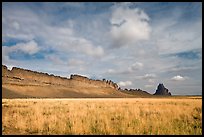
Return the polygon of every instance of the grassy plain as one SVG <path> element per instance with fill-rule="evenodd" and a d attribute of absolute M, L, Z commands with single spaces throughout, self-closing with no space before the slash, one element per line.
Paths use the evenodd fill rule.
<path fill-rule="evenodd" d="M 178 98 L 114 98 L 82 99 L 2 99 L 2 126 L 3 130 L 2 134 L 75 134 L 109 134 L 113 135 L 122 134 L 149 134 L 147 135 L 156 134 L 169 134 L 173 135 L 188 134 L 202 134 L 202 97 L 192 97 Z"/>

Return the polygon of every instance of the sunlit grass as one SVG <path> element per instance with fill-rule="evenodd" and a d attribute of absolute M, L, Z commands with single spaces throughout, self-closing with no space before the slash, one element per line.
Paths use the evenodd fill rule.
<path fill-rule="evenodd" d="M 3 134 L 202 134 L 202 99 L 184 99 L 166 98 L 168 99 L 160 98 L 161 99 L 153 98 L 139 98 L 135 99 L 2 99 L 2 120 Z"/>

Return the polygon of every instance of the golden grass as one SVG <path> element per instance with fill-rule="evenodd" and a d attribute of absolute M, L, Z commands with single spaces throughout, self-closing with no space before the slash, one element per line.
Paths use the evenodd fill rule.
<path fill-rule="evenodd" d="M 3 134 L 114 134 L 171 134 L 175 135 L 180 134 L 202 134 L 202 99 L 195 99 L 157 98 L 125 98 L 121 99 L 2 99 L 2 120 Z"/>

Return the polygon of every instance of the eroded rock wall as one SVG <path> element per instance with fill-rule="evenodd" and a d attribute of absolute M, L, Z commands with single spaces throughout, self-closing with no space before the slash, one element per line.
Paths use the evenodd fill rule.
<path fill-rule="evenodd" d="M 80 81 L 84 83 L 89 84 L 95 87 L 97 86 L 98 87 L 110 87 L 116 89 L 120 88 L 118 86 L 118 85 L 110 80 L 93 80 L 83 76 L 77 75 L 71 75 L 70 78 L 71 80 Z"/>
<path fill-rule="evenodd" d="M 6 66 L 2 65 L 2 77 L 7 77 L 12 74 L 9 73 L 11 73 L 9 69 L 8 71 L 8 68 Z"/>
<path fill-rule="evenodd" d="M 110 81 L 102 80 L 93 80 L 83 76 L 77 75 L 72 75 L 71 74 L 70 79 L 65 77 L 56 76 L 47 74 L 48 73 L 42 73 L 34 71 L 22 69 L 22 68 L 13 67 L 11 71 L 9 70 L 8 69 L 6 66 L 2 65 L 2 78 L 5 82 L 5 77 L 13 78 L 25 81 L 29 81 L 34 82 L 32 83 L 38 82 L 46 84 L 51 84 L 62 85 L 72 87 L 76 87 L 74 86 L 81 87 L 106 87 L 113 88 L 118 90 L 118 85 L 115 83 L 109 80 Z"/>

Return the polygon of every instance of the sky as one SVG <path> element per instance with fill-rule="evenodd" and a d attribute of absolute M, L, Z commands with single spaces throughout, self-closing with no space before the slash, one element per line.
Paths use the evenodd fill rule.
<path fill-rule="evenodd" d="M 122 89 L 127 88 L 139 88 L 150 93 L 154 93 L 159 83 L 163 83 L 166 88 L 174 95 L 202 95 L 202 3 L 194 2 L 143 2 L 119 2 L 115 3 L 107 2 L 97 2 L 93 3 L 89 2 L 84 3 L 80 2 L 62 2 L 58 3 L 40 2 L 9 3 L 3 2 L 2 5 L 2 64 L 6 65 L 10 70 L 13 66 L 56 75 L 69 78 L 71 74 L 79 74 L 94 79 L 104 79 L 111 80 L 119 85 Z"/>

